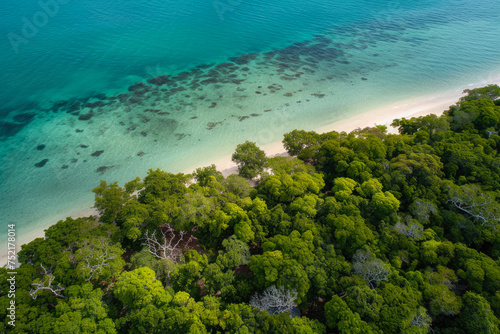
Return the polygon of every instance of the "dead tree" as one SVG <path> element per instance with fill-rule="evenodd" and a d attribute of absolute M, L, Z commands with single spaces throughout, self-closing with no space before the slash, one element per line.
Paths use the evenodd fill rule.
<path fill-rule="evenodd" d="M 43 290 L 48 290 L 52 292 L 56 297 L 64 298 L 67 299 L 67 297 L 59 293 L 65 289 L 58 284 L 54 287 L 52 285 L 55 278 L 55 277 L 52 272 L 45 269 L 41 263 L 40 265 L 41 267 L 44 271 L 44 278 L 42 283 L 32 283 L 32 285 L 36 287 L 35 289 L 31 289 L 30 294 L 30 295 L 34 300 L 35 298 L 36 300 L 38 291 Z"/>
<path fill-rule="evenodd" d="M 99 239 L 97 245 L 90 242 L 86 241 L 83 247 L 78 250 L 78 257 L 83 265 L 83 269 L 87 269 L 90 270 L 90 276 L 86 280 L 87 282 L 91 280 L 95 273 L 101 274 L 103 267 L 110 265 L 109 261 L 114 259 L 117 256 L 111 252 L 108 244 L 105 239 Z M 102 255 L 97 253 L 102 252 Z"/>
<path fill-rule="evenodd" d="M 372 289 L 378 286 L 378 282 L 382 281 L 387 280 L 390 274 L 390 269 L 389 265 L 385 263 L 381 260 L 376 258 L 371 254 L 367 251 L 362 250 L 358 250 L 353 257 L 353 270 L 354 274 L 361 275 L 368 283 Z"/>
<path fill-rule="evenodd" d="M 277 288 L 274 284 L 273 286 L 266 288 L 262 294 L 257 293 L 252 296 L 250 300 L 250 305 L 257 308 L 261 310 L 267 310 L 270 315 L 275 315 L 283 312 L 292 310 L 296 306 L 295 301 L 297 297 L 297 292 L 294 290 L 286 290 L 282 287 Z"/>
<path fill-rule="evenodd" d="M 398 222 L 394 227 L 395 228 L 397 232 L 411 238 L 416 239 L 420 238 L 423 234 L 423 227 L 417 224 L 418 223 L 410 222 L 406 224 L 402 222 Z"/>
<path fill-rule="evenodd" d="M 475 220 L 480 221 L 482 226 L 486 223 L 500 222 L 499 206 L 493 201 L 490 195 L 481 191 L 477 186 L 472 185 L 470 186 L 463 186 L 459 188 L 459 190 L 453 192 L 450 202 L 458 209 L 468 214 Z"/>
<path fill-rule="evenodd" d="M 162 259 L 171 259 L 175 262 L 179 262 L 181 258 L 182 254 L 182 248 L 180 245 L 184 238 L 187 232 L 185 231 L 181 231 L 179 232 L 175 231 L 171 224 L 166 224 L 162 227 L 155 231 L 150 235 L 148 231 L 145 233 L 143 245 L 147 247 L 149 252 L 155 256 Z M 159 229 L 161 236 L 157 239 L 157 233 Z M 192 235 L 186 243 L 187 244 L 192 240 Z"/>

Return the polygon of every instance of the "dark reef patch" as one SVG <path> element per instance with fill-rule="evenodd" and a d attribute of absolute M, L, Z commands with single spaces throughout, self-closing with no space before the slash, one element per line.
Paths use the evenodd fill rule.
<path fill-rule="evenodd" d="M 177 137 L 177 140 L 180 140 L 187 136 L 188 136 L 188 134 L 178 133 L 174 135 Z"/>
<path fill-rule="evenodd" d="M 0 140 L 4 140 L 9 137 L 13 136 L 23 129 L 22 128 L 27 124 L 19 124 L 10 122 L 6 122 L 0 121 Z"/>
<path fill-rule="evenodd" d="M 39 168 L 44 167 L 49 160 L 50 159 L 44 159 L 39 162 L 34 164 L 34 166 Z"/>
<path fill-rule="evenodd" d="M 40 151 L 41 151 L 45 149 L 46 145 L 42 144 L 40 145 L 39 145 L 35 148 Z"/>
<path fill-rule="evenodd" d="M 27 123 L 31 122 L 35 115 L 34 113 L 21 113 L 23 114 L 18 114 L 13 117 L 13 120 L 20 123 Z"/>
<path fill-rule="evenodd" d="M 218 122 L 208 122 L 207 125 L 207 129 L 210 130 L 211 130 L 218 125 L 222 124 L 222 121 Z"/>
<path fill-rule="evenodd" d="M 89 120 L 94 116 L 93 113 L 89 113 L 81 115 L 77 118 L 80 120 L 85 121 Z"/>
<path fill-rule="evenodd" d="M 99 175 L 103 175 L 107 170 L 112 168 L 116 166 L 102 166 L 98 168 L 95 171 L 95 172 L 101 174 Z"/>
<path fill-rule="evenodd" d="M 105 150 L 99 150 L 94 152 L 90 155 L 94 157 L 99 157 L 104 151 Z"/>
<path fill-rule="evenodd" d="M 228 59 L 238 65 L 243 65 L 247 64 L 251 61 L 256 59 L 257 58 L 257 54 L 255 53 L 249 53 L 251 54 L 246 54 L 236 57 L 232 57 Z"/>

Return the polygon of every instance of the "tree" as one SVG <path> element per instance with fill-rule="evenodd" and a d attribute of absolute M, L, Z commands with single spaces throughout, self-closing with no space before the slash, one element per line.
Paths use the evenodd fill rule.
<path fill-rule="evenodd" d="M 366 251 L 360 250 L 355 255 L 353 258 L 353 270 L 354 274 L 362 276 L 367 282 L 371 288 L 377 287 L 378 282 L 387 280 L 391 272 L 390 269 L 390 265 L 386 264 L 382 260 L 375 258 L 371 254 Z"/>
<path fill-rule="evenodd" d="M 494 201 L 490 195 L 482 190 L 476 185 L 465 185 L 451 190 L 451 197 L 450 202 L 459 210 L 468 214 L 482 225 L 487 223 L 493 226 L 499 222 L 500 222 L 500 205 Z"/>
<path fill-rule="evenodd" d="M 112 183 L 108 185 L 106 181 L 101 180 L 100 185 L 92 190 L 95 194 L 95 206 L 99 211 L 101 215 L 100 220 L 106 223 L 113 223 L 115 220 L 118 213 L 126 202 L 130 199 L 130 195 L 120 187 L 119 187 L 117 182 Z"/>
<path fill-rule="evenodd" d="M 195 172 L 194 171 L 194 176 L 197 181 L 201 186 L 205 186 L 207 185 L 209 176 L 213 176 L 219 182 L 223 182 L 224 178 L 221 172 L 217 171 L 216 166 L 213 164 L 207 167 L 197 168 Z"/>
<path fill-rule="evenodd" d="M 151 234 L 147 231 L 144 236 L 143 246 L 146 246 L 150 253 L 159 258 L 164 259 L 171 259 L 175 262 L 179 262 L 182 255 L 182 249 L 181 244 L 187 232 L 185 231 L 176 232 L 170 224 L 166 224 L 161 226 Z M 161 236 L 158 239 L 155 232 L 160 231 Z M 190 242 L 192 237 L 191 236 L 184 246 Z"/>
<path fill-rule="evenodd" d="M 35 300 L 39 291 L 43 290 L 47 290 L 54 294 L 56 297 L 63 298 L 68 298 L 60 293 L 66 288 L 60 286 L 59 284 L 53 285 L 55 278 L 51 270 L 47 270 L 41 263 L 40 265 L 44 272 L 44 276 L 42 280 L 35 281 L 32 285 L 36 288 L 31 290 L 29 294 Z"/>
<path fill-rule="evenodd" d="M 274 315 L 278 314 L 283 312 L 290 311 L 295 307 L 295 301 L 297 297 L 297 292 L 294 290 L 287 290 L 283 287 L 278 288 L 274 285 L 267 288 L 260 294 L 256 293 L 251 297 L 250 301 L 250 305 L 257 308 L 261 310 L 267 310 L 269 314 Z"/>
<path fill-rule="evenodd" d="M 408 319 L 404 322 L 402 334 L 424 334 L 429 332 L 432 319 L 431 318 L 423 307 L 420 307 L 417 311 L 410 315 Z"/>
<path fill-rule="evenodd" d="M 313 131 L 307 132 L 303 130 L 293 130 L 293 131 L 284 135 L 283 144 L 288 153 L 292 156 L 296 156 L 300 154 L 304 148 L 308 148 L 314 145 L 320 145 L 320 135 Z"/>
<path fill-rule="evenodd" d="M 151 304 L 158 306 L 162 306 L 171 301 L 172 297 L 163 287 L 161 282 L 156 280 L 154 270 L 144 267 L 128 272 L 123 272 L 118 278 L 113 291 L 116 298 L 122 302 L 127 307 L 131 309 L 137 309 L 145 306 Z"/>
<path fill-rule="evenodd" d="M 463 298 L 463 308 L 459 318 L 462 326 L 467 334 L 475 334 L 479 333 L 486 334 L 498 334 L 500 331 L 498 327 L 500 322 L 491 310 L 489 303 L 481 296 L 472 292 L 466 292 Z"/>
<path fill-rule="evenodd" d="M 408 237 L 412 238 L 417 240 L 422 237 L 423 233 L 423 228 L 421 225 L 414 221 L 410 220 L 409 221 L 405 223 L 400 220 L 395 224 L 394 228 L 397 232 Z"/>
<path fill-rule="evenodd" d="M 499 98 L 500 96 L 500 87 L 497 85 L 492 84 L 487 86 L 479 88 L 471 89 L 472 90 L 467 89 L 462 92 L 468 94 L 465 96 L 460 98 L 461 102 L 474 100 L 486 98 L 487 99 L 495 100 Z"/>
<path fill-rule="evenodd" d="M 71 286 L 66 290 L 69 298 L 63 302 L 59 302 L 56 306 L 56 318 L 54 322 L 53 333 L 95 333 L 112 334 L 116 333 L 115 325 L 112 319 L 108 318 L 107 305 L 103 302 L 102 298 L 104 294 L 100 289 L 93 290 L 92 284 L 86 283 L 80 286 Z"/>
<path fill-rule="evenodd" d="M 267 165 L 267 158 L 264 151 L 257 147 L 255 143 L 247 141 L 245 143 L 237 145 L 236 149 L 232 156 L 232 161 L 238 165 L 238 169 L 239 175 L 243 177 L 248 179 L 252 179 L 263 172 L 264 169 Z"/>
<path fill-rule="evenodd" d="M 340 333 L 345 334 L 370 334 L 375 333 L 367 323 L 361 319 L 358 313 L 353 313 L 347 305 L 339 296 L 335 295 L 332 300 L 325 304 L 324 308 L 325 310 L 325 316 L 328 323 L 328 327 L 335 329 Z"/>
<path fill-rule="evenodd" d="M 92 240 L 85 240 L 80 247 L 75 253 L 73 260 L 77 265 L 77 271 L 83 275 L 87 281 L 102 279 L 106 279 L 119 274 L 125 263 L 121 257 L 124 252 L 119 245 L 114 245 L 110 244 L 109 240 L 104 238 L 99 238 Z"/>

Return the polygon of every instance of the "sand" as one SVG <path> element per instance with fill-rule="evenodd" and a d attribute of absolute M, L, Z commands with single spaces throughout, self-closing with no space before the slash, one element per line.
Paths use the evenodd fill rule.
<path fill-rule="evenodd" d="M 341 132 L 344 131 L 348 133 L 358 128 L 371 127 L 375 125 L 386 125 L 388 133 L 397 134 L 397 128 L 390 126 L 394 119 L 418 117 L 433 114 L 440 115 L 459 100 L 464 95 L 463 91 L 492 84 L 500 84 L 500 77 L 487 81 L 471 84 L 466 87 L 461 88 L 418 97 L 393 103 L 380 108 L 361 113 L 343 120 L 328 124 L 314 130 L 318 133 L 323 133 L 333 131 Z M 237 172 L 237 165 L 231 161 L 231 155 L 221 159 L 212 161 L 182 172 L 186 173 L 190 173 L 196 168 L 215 164 L 220 171 L 226 176 Z M 277 141 L 261 146 L 268 157 L 281 156 L 287 155 L 286 151 L 281 141 Z"/>
<path fill-rule="evenodd" d="M 387 125 L 389 133 L 397 133 L 397 129 L 390 126 L 394 119 L 417 117 L 432 114 L 440 115 L 452 105 L 456 103 L 463 94 L 464 89 L 470 89 L 485 86 L 489 84 L 500 84 L 500 76 L 485 82 L 478 82 L 459 89 L 456 89 L 396 102 L 374 110 L 367 111 L 340 121 L 329 124 L 316 129 L 315 132 L 322 133 L 332 131 L 343 132 L 341 131 L 349 132 L 358 128 L 370 127 L 376 125 Z M 181 171 L 184 173 L 191 173 L 197 168 L 215 164 L 218 170 L 222 172 L 224 177 L 237 172 L 237 165 L 231 161 L 231 155 L 220 159 L 206 162 L 200 165 Z M 281 141 L 277 141 L 261 146 L 268 157 L 281 156 L 287 156 L 286 151 Z M 22 238 L 17 239 L 16 244 L 19 250 L 21 245 L 29 242 L 39 237 L 44 237 L 44 231 L 38 230 L 34 230 L 29 233 L 25 233 Z M 88 208 L 84 209 L 80 208 L 75 208 L 73 218 L 84 217 L 99 214 L 95 208 Z M 7 254 L 0 255 L 0 266 L 6 265 L 7 260 Z"/>

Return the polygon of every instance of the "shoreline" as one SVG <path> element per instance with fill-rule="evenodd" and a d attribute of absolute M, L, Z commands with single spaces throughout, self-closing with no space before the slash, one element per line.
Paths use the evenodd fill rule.
<path fill-rule="evenodd" d="M 387 133 L 398 134 L 397 129 L 390 126 L 394 119 L 418 117 L 433 114 L 440 115 L 452 105 L 456 104 L 465 89 L 471 89 L 485 86 L 491 84 L 500 84 L 500 75 L 487 81 L 473 83 L 459 89 L 453 89 L 433 94 L 421 96 L 405 100 L 401 100 L 375 109 L 365 111 L 345 119 L 333 122 L 314 129 L 315 132 L 322 133 L 333 131 L 341 132 L 344 131 L 348 133 L 358 128 L 371 127 L 375 125 L 387 125 Z M 181 171 L 181 173 L 190 174 L 197 168 L 204 167 L 215 164 L 218 170 L 226 177 L 231 174 L 237 173 L 237 167 L 235 163 L 231 161 L 231 155 L 222 158 L 206 162 Z M 61 220 L 66 218 L 55 218 L 53 223 L 42 230 L 33 230 L 16 240 L 17 250 L 20 251 L 21 246 L 30 242 L 37 238 L 45 236 L 45 229 Z M 259 146 L 265 152 L 268 157 L 280 156 L 286 156 L 288 155 L 281 141 L 277 141 Z M 75 213 L 68 216 L 74 219 L 89 216 L 94 216 L 99 214 L 94 207 L 83 208 L 79 207 L 72 210 Z M 7 254 L 0 255 L 0 266 L 4 266 L 7 262 Z"/>
<path fill-rule="evenodd" d="M 319 134 L 334 131 L 340 132 L 344 131 L 348 133 L 358 128 L 371 127 L 378 125 L 386 125 L 388 134 L 397 134 L 398 130 L 390 125 L 394 119 L 408 118 L 424 116 L 431 114 L 441 115 L 459 100 L 464 95 L 463 91 L 466 89 L 472 89 L 485 86 L 492 84 L 496 84 L 500 85 L 500 74 L 499 76 L 487 81 L 470 84 L 464 88 L 447 90 L 436 94 L 425 95 L 395 102 L 384 106 L 359 113 L 348 118 L 327 124 L 313 130 Z M 235 163 L 231 161 L 231 156 L 225 157 L 195 166 L 192 168 L 183 170 L 182 173 L 192 173 L 196 168 L 205 167 L 215 163 L 218 170 L 226 177 L 231 174 L 237 173 L 237 167 Z M 259 146 L 266 154 L 269 157 L 288 155 L 281 141 L 277 141 Z"/>

